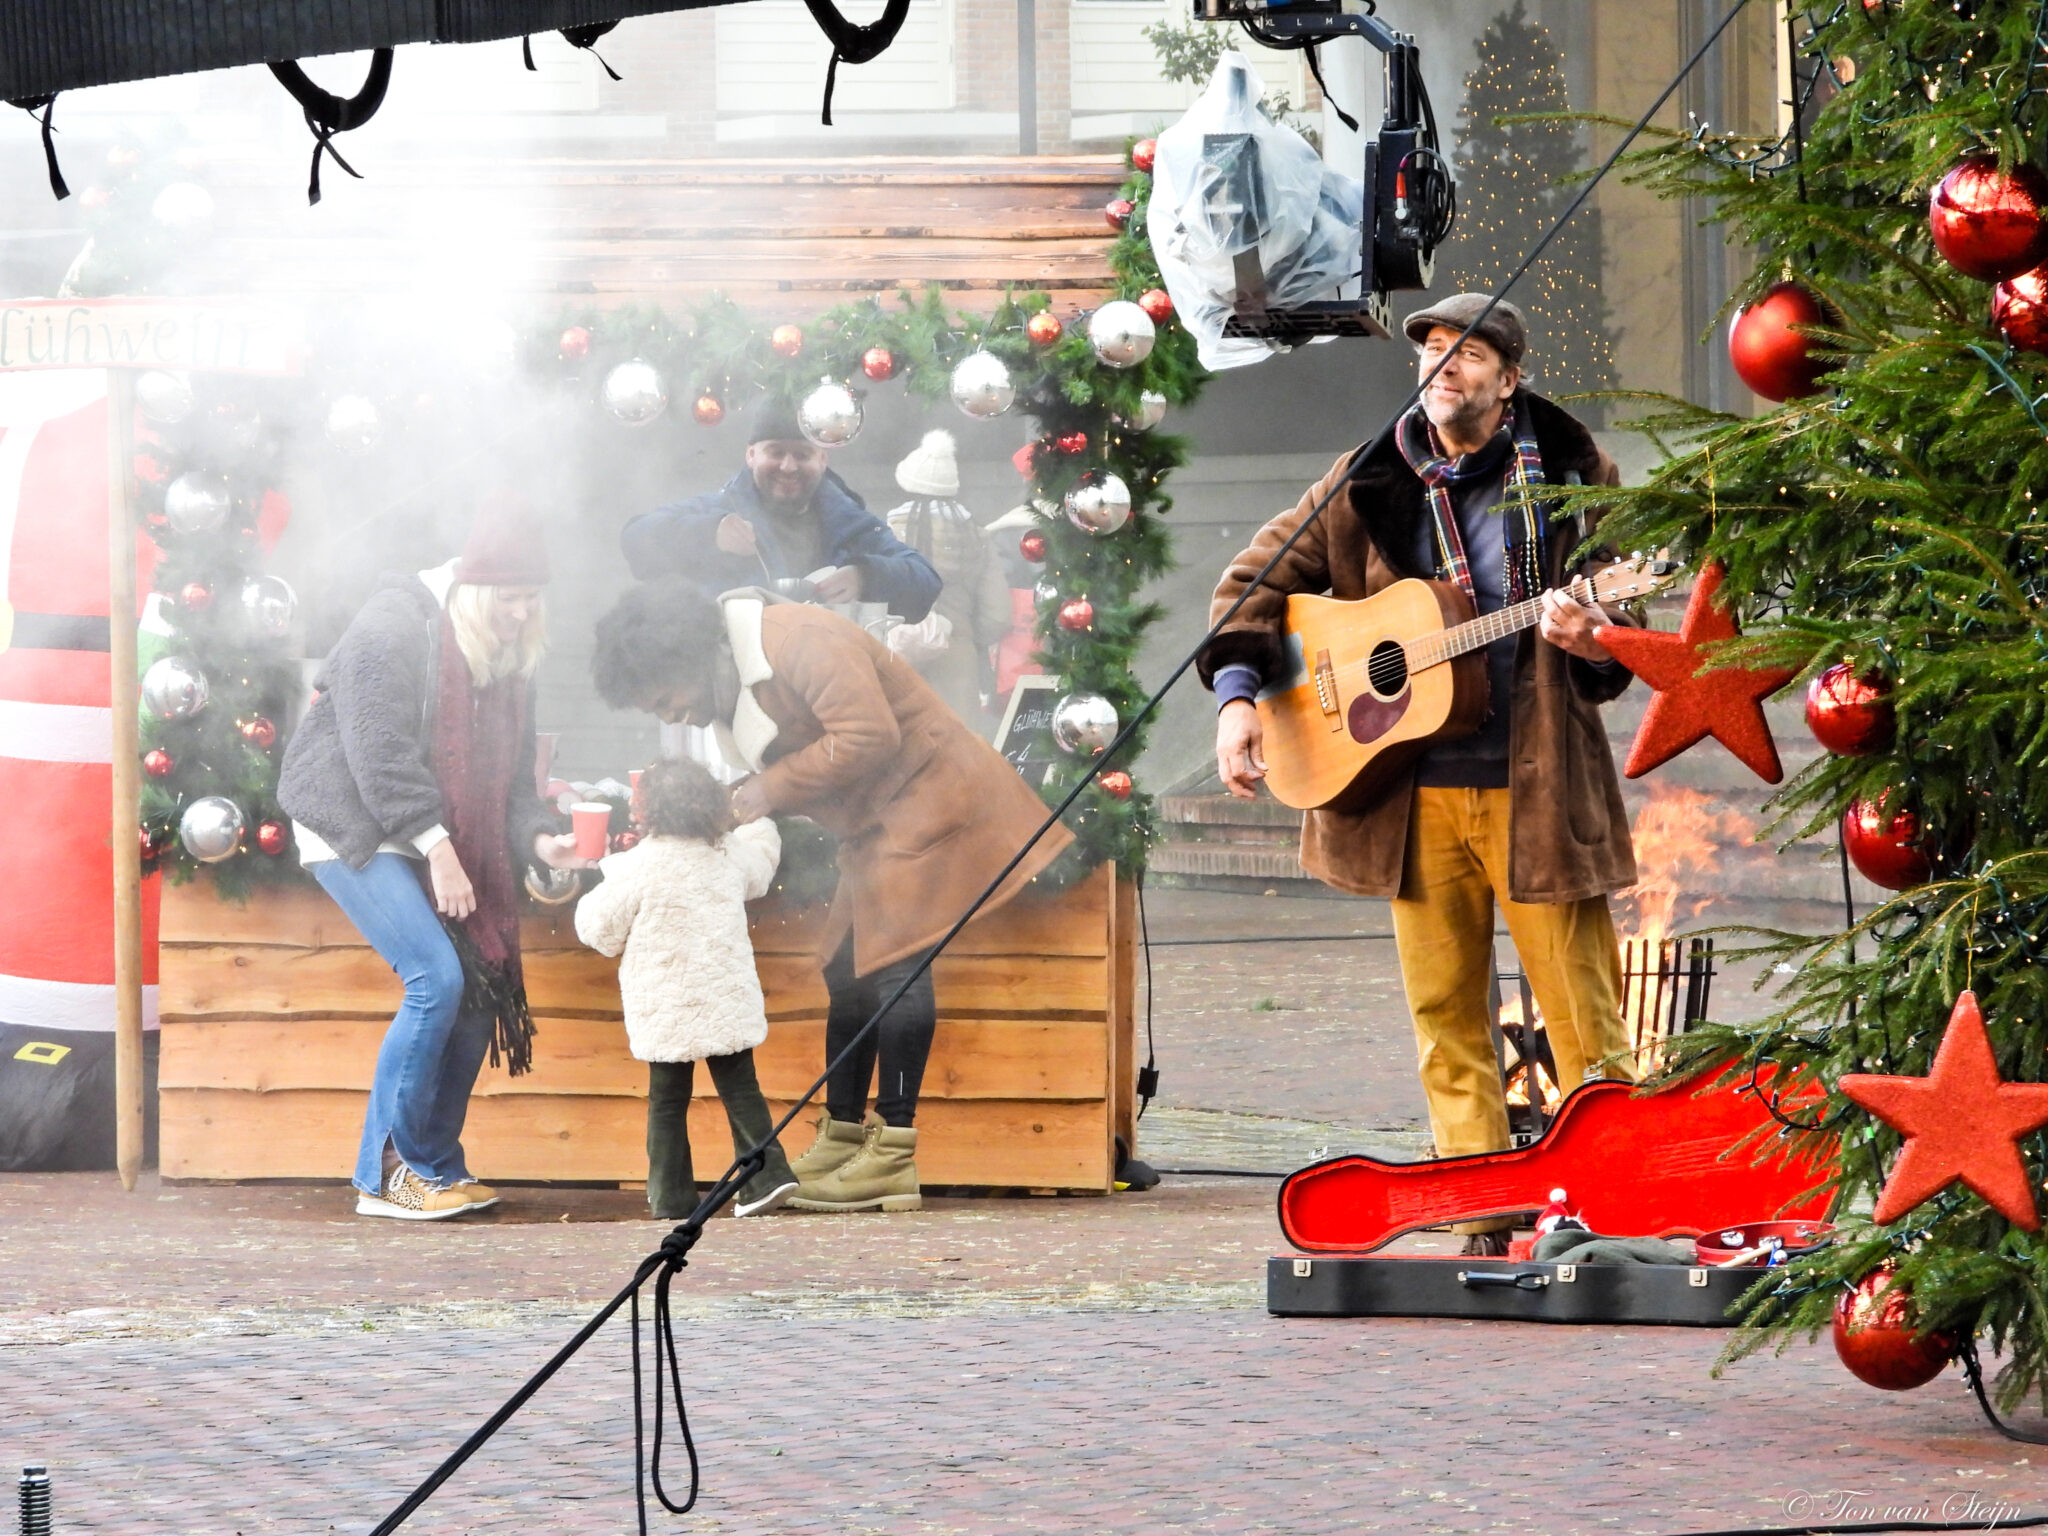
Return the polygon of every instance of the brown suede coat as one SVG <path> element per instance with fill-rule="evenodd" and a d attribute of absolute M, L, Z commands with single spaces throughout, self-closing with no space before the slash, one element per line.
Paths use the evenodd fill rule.
<path fill-rule="evenodd" d="M 1636 868 L 1616 771 L 1597 707 L 1623 692 L 1632 676 L 1621 668 L 1605 674 L 1544 641 L 1530 628 L 1521 637 L 1514 672 L 1510 751 L 1510 897 L 1521 902 L 1566 902 L 1608 893 L 1636 883 Z M 1399 579 L 1431 575 L 1414 567 L 1413 554 L 1428 513 L 1424 485 L 1390 442 L 1367 462 L 1199 659 L 1200 676 L 1210 686 L 1218 667 L 1244 662 L 1269 677 L 1279 671 L 1285 598 L 1294 593 L 1327 593 L 1342 600 L 1369 597 Z M 1330 886 L 1357 894 L 1392 898 L 1400 892 L 1414 784 L 1412 770 L 1369 807 L 1353 812 L 1309 811 L 1300 847 L 1304 869 Z M 1619 485 L 1619 471 L 1581 423 L 1543 398 L 1526 393 L 1548 482 L 1561 483 L 1574 471 L 1584 485 Z M 1228 567 L 1212 600 L 1212 625 L 1342 474 L 1352 455 L 1347 453 L 1290 511 L 1268 523 Z M 1553 524 L 1547 544 L 1547 586 L 1563 584 L 1566 562 L 1598 520 L 1598 513 Z"/>
<path fill-rule="evenodd" d="M 821 963 L 837 951 L 850 927 L 854 935 L 856 973 L 864 975 L 935 944 L 1041 824 L 1048 809 L 994 748 L 971 732 L 914 669 L 858 626 L 820 607 L 773 603 L 762 612 L 762 647 L 774 675 L 753 688 L 753 697 L 778 728 L 758 781 L 773 810 L 814 819 L 839 839 L 840 882 L 820 945 Z M 1009 876 L 984 911 L 1011 899 L 1073 840 L 1066 828 L 1056 825 Z"/>

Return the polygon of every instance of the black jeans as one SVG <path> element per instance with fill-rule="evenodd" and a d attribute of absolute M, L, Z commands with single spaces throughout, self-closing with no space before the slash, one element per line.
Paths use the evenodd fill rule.
<path fill-rule="evenodd" d="M 911 1127 L 936 1025 L 936 1005 L 930 969 L 926 970 L 848 1059 L 832 1072 L 827 1085 L 827 1109 L 834 1120 L 857 1122 L 864 1116 L 869 1084 L 879 1056 L 880 1079 L 874 1108 L 886 1125 Z M 826 1060 L 832 1062 L 924 957 L 919 953 L 863 976 L 853 975 L 853 940 L 850 934 L 823 972 L 829 998 L 826 1032 Z"/>
<path fill-rule="evenodd" d="M 649 1168 L 647 1191 L 651 1214 L 658 1218 L 679 1220 L 691 1214 L 699 1199 L 688 1136 L 687 1116 L 693 1090 L 694 1062 L 650 1062 L 647 1137 Z M 731 1128 L 736 1156 L 766 1138 L 774 1122 L 757 1080 L 751 1049 L 705 1059 Z M 740 1201 L 755 1201 L 795 1178 L 779 1142 L 769 1141 L 763 1167 L 740 1191 Z"/>

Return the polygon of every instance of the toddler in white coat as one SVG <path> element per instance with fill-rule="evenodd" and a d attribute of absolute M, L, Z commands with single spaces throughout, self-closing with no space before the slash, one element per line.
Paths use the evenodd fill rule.
<path fill-rule="evenodd" d="M 751 1049 L 766 1038 L 765 1007 L 748 930 L 745 903 L 766 894 L 778 864 L 781 843 L 773 822 L 764 818 L 734 827 L 726 790 L 695 762 L 657 764 L 642 774 L 637 807 L 646 834 L 635 847 L 601 860 L 603 882 L 581 899 L 575 913 L 578 937 L 601 954 L 622 956 L 619 979 L 630 1049 L 649 1064 L 648 1197 L 653 1217 L 680 1221 L 698 1204 L 687 1126 L 696 1060 L 704 1059 L 728 1116 L 736 1153 L 767 1139 L 773 1122 L 756 1076 Z M 733 1208 L 738 1216 L 765 1214 L 779 1207 L 799 1186 L 778 1141 L 768 1138 L 764 1165 L 742 1188 Z"/>

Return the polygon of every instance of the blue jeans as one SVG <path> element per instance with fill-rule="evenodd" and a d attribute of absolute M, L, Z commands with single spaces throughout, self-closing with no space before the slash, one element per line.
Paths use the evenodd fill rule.
<path fill-rule="evenodd" d="M 461 1009 L 464 978 L 457 955 L 420 883 L 412 859 L 381 851 L 359 872 L 338 858 L 317 863 L 312 870 L 321 885 L 404 984 L 404 999 L 385 1036 L 377 1060 L 354 1177 L 357 1189 L 376 1194 L 383 1185 L 383 1151 L 390 1144 L 401 1160 L 432 1187 L 445 1187 L 470 1178 L 460 1143 L 469 1097 L 488 1048 L 493 1024 L 486 1016 Z"/>

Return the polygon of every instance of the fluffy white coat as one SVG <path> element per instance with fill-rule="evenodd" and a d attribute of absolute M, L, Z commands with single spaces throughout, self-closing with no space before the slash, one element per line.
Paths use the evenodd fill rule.
<path fill-rule="evenodd" d="M 765 1009 L 743 903 L 766 894 L 780 859 L 780 836 L 770 819 L 746 823 L 717 845 L 686 838 L 654 836 L 600 862 L 605 881 L 580 899 L 575 927 L 581 941 L 605 955 L 622 956 L 619 978 L 630 1048 L 635 1058 L 652 1061 L 691 1061 L 753 1048 L 766 1038 Z"/>

